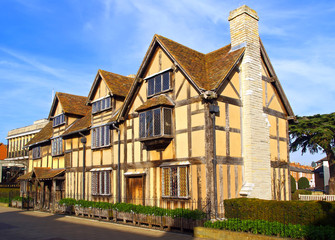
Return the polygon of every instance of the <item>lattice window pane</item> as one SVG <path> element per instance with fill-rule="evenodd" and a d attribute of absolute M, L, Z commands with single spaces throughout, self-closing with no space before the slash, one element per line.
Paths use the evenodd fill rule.
<path fill-rule="evenodd" d="M 98 172 L 92 172 L 92 187 L 91 192 L 92 190 L 92 195 L 97 195 L 98 193 Z"/>
<path fill-rule="evenodd" d="M 106 135 L 105 140 L 105 145 L 110 145 L 110 130 L 109 126 L 105 126 L 106 130 L 105 131 L 105 137 Z"/>
<path fill-rule="evenodd" d="M 162 176 L 163 182 L 163 196 L 170 196 L 170 168 L 163 168 L 162 173 L 163 171 L 163 178 Z"/>
<path fill-rule="evenodd" d="M 147 81 L 148 85 L 148 96 L 155 94 L 154 93 L 154 81 L 155 83 L 154 78 L 152 78 Z"/>
<path fill-rule="evenodd" d="M 179 167 L 179 196 L 182 197 L 187 197 L 188 195 L 187 177 L 187 167 Z"/>
<path fill-rule="evenodd" d="M 107 97 L 106 100 L 106 108 L 110 108 L 111 104 L 111 97 Z"/>
<path fill-rule="evenodd" d="M 146 136 L 145 131 L 145 113 L 140 113 L 139 116 L 139 128 L 140 128 L 139 132 L 139 136 L 140 138 L 144 138 Z"/>
<path fill-rule="evenodd" d="M 97 147 L 100 146 L 100 128 L 96 128 L 96 145 Z"/>
<path fill-rule="evenodd" d="M 163 79 L 163 87 L 162 91 L 164 91 L 170 89 L 170 72 L 165 72 L 162 77 Z"/>
<path fill-rule="evenodd" d="M 171 192 L 170 196 L 178 196 L 178 180 L 177 167 L 172 167 L 171 170 Z"/>
<path fill-rule="evenodd" d="M 154 112 L 154 136 L 158 136 L 161 135 L 161 109 L 159 108 L 160 109 L 156 109 L 152 112 Z"/>
<path fill-rule="evenodd" d="M 154 78 L 155 80 L 155 88 L 154 93 L 158 93 L 162 91 L 161 88 L 162 88 L 161 79 L 161 75 L 159 75 Z"/>
<path fill-rule="evenodd" d="M 110 194 L 111 190 L 110 192 L 110 184 L 111 186 L 110 181 L 111 177 L 111 173 L 112 172 L 108 171 L 106 173 L 106 179 L 107 177 L 106 184 L 106 194 Z"/>
<path fill-rule="evenodd" d="M 147 111 L 146 114 L 146 136 L 149 137 L 153 136 L 153 112 L 151 111 Z"/>
<path fill-rule="evenodd" d="M 172 135 L 172 110 L 167 108 L 164 108 L 164 134 L 167 135 Z"/>
<path fill-rule="evenodd" d="M 97 110 L 96 102 L 95 101 L 92 105 L 92 111 L 94 114 Z"/>
<path fill-rule="evenodd" d="M 101 140 L 100 146 L 105 146 L 105 128 L 103 127 L 100 128 L 101 133 L 100 142 Z"/>

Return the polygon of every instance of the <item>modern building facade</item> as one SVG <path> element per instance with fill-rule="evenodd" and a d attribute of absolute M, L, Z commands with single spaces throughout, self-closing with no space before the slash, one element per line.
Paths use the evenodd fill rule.
<path fill-rule="evenodd" d="M 48 207 L 52 203 L 44 193 L 56 194 L 57 189 L 64 189 L 66 197 L 81 198 L 97 201 L 121 201 L 147 205 L 169 204 L 173 207 L 189 207 L 196 202 L 199 209 L 210 202 L 214 212 L 223 213 L 223 200 L 242 196 L 269 199 L 288 200 L 290 196 L 288 141 L 288 122 L 294 115 L 258 34 L 258 17 L 255 11 L 244 5 L 230 13 L 229 19 L 230 23 L 231 43 L 215 51 L 205 54 L 199 52 L 159 35 L 154 36 L 142 63 L 135 77 L 127 77 L 101 70 L 97 74 L 87 98 L 75 96 L 81 100 L 74 104 L 75 100 L 69 100 L 69 94 L 57 93 L 48 118 L 49 122 L 27 145 L 29 149 L 29 173 L 21 177 L 22 181 L 30 182 L 35 189 L 43 193 L 42 207 Z"/>

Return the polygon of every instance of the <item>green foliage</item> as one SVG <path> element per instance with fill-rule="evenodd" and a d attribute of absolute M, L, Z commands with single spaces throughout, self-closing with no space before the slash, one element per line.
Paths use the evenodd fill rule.
<path fill-rule="evenodd" d="M 333 150 L 335 146 L 335 112 L 330 114 L 319 114 L 312 116 L 301 117 L 297 116 L 295 122 L 290 123 L 289 129 L 290 139 L 290 151 L 293 152 L 297 151 L 301 149 L 302 154 L 308 151 L 313 154 L 321 151 L 326 152 L 327 156 L 331 154 L 330 158 L 334 161 L 334 155 Z"/>
<path fill-rule="evenodd" d="M 299 189 L 297 190 L 291 195 L 291 199 L 294 200 L 299 200 L 299 194 L 304 195 L 312 195 L 312 192 L 308 190 L 303 189 Z"/>
<path fill-rule="evenodd" d="M 298 189 L 306 189 L 310 187 L 310 185 L 308 179 L 305 177 L 301 177 L 298 181 Z"/>
<path fill-rule="evenodd" d="M 230 199 L 224 200 L 225 214 L 225 218 L 238 218 L 244 220 L 264 220 L 274 222 L 279 222 L 285 224 L 298 224 L 307 225 L 311 224 L 316 225 L 335 225 L 335 202 L 328 202 L 325 206 L 325 202 L 307 201 L 287 201 L 265 200 L 245 198 L 240 198 L 236 199 Z"/>
<path fill-rule="evenodd" d="M 291 193 L 294 193 L 296 190 L 296 181 L 292 175 L 290 175 L 291 183 Z"/>
<path fill-rule="evenodd" d="M 214 222 L 208 221 L 204 223 L 204 227 L 211 228 L 243 232 L 248 232 L 256 234 L 261 234 L 271 236 L 278 236 L 288 238 L 302 239 L 300 238 L 309 239 L 335 239 L 335 226 L 315 226 L 311 225 L 291 224 L 285 224 L 278 222 L 274 222 L 262 220 L 242 220 L 235 218 L 222 221 L 216 221 Z"/>
<path fill-rule="evenodd" d="M 9 203 L 9 198 L 7 197 L 0 197 L 0 202 L 3 203 Z"/>
<path fill-rule="evenodd" d="M 64 198 L 59 201 L 59 205 L 72 206 L 76 205 L 77 203 L 78 202 L 74 199 L 72 198 Z"/>
<path fill-rule="evenodd" d="M 82 200 L 77 200 L 70 198 L 64 198 L 59 201 L 60 205 L 72 206 L 77 205 L 86 208 L 94 208 L 109 209 L 113 209 L 119 212 L 123 212 L 141 214 L 157 216 L 183 217 L 184 218 L 197 220 L 195 219 L 202 219 L 206 217 L 206 214 L 203 212 L 198 210 L 180 209 L 182 208 L 172 209 L 166 209 L 157 207 L 138 205 L 127 203 L 116 203 L 114 204 L 106 202 L 98 202 Z"/>

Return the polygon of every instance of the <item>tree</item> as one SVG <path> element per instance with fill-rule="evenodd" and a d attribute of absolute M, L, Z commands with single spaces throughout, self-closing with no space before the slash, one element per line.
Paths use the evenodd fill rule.
<path fill-rule="evenodd" d="M 296 190 L 296 181 L 292 175 L 290 175 L 291 181 L 291 193 L 294 193 Z"/>
<path fill-rule="evenodd" d="M 298 184 L 298 189 L 306 189 L 310 187 L 310 185 L 308 179 L 305 177 L 301 177 L 300 179 L 299 177 Z"/>
<path fill-rule="evenodd" d="M 329 190 L 330 194 L 335 194 L 335 178 L 334 163 L 335 159 L 334 155 L 335 139 L 335 113 L 328 114 L 317 114 L 317 115 L 301 117 L 297 116 L 295 121 L 291 123 L 289 127 L 290 141 L 290 151 L 293 152 L 301 150 L 302 155 L 308 151 L 312 154 L 320 152 L 326 153 L 327 159 L 329 163 L 330 169 L 330 177 Z"/>

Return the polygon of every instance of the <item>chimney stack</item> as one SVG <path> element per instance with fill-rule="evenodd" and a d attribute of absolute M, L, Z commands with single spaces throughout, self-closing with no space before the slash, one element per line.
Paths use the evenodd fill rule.
<path fill-rule="evenodd" d="M 240 194 L 245 196 L 266 199 L 271 199 L 271 170 L 270 151 L 269 126 L 266 121 L 267 117 L 263 110 L 263 98 L 261 61 L 260 46 L 260 42 L 258 30 L 258 17 L 257 12 L 244 5 L 235 10 L 231 11 L 228 19 L 230 23 L 231 43 L 232 51 L 240 48 L 245 47 L 245 53 L 240 66 L 240 80 L 242 95 L 242 147 L 244 166 L 244 172 L 243 185 Z"/>

